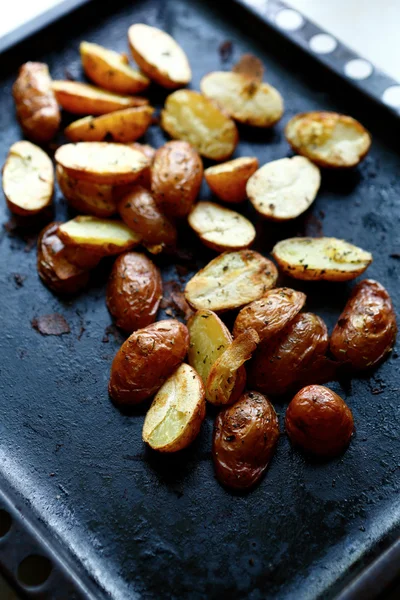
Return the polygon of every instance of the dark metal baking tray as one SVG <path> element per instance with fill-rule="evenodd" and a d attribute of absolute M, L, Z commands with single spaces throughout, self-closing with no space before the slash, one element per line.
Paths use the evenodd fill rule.
<path fill-rule="evenodd" d="M 0 562 L 5 573 L 26 596 L 49 598 L 177 598 L 324 599 L 355 592 L 346 586 L 396 540 L 400 530 L 399 489 L 400 448 L 399 363 L 397 351 L 370 377 L 331 386 L 347 400 L 355 416 L 356 433 L 348 451 L 341 458 L 325 463 L 307 460 L 291 447 L 283 433 L 264 481 L 248 495 L 228 493 L 214 478 L 210 449 L 214 414 L 210 412 L 197 442 L 175 457 L 158 456 L 144 448 L 140 438 L 145 406 L 132 415 L 121 414 L 108 400 L 107 385 L 111 361 L 123 338 L 112 328 L 103 297 L 109 264 L 97 269 L 90 289 L 71 300 L 58 299 L 38 281 L 33 230 L 16 227 L 2 202 L 1 213 L 2 229 L 0 261 L 1 344 L 0 507 L 11 515 L 11 521 L 0 514 Z M 81 76 L 78 45 L 85 38 L 125 52 L 127 27 L 134 21 L 144 21 L 169 31 L 187 51 L 194 71 L 193 87 L 197 89 L 202 75 L 211 70 L 230 68 L 243 52 L 254 52 L 265 61 L 268 80 L 282 92 L 287 107 L 283 121 L 270 131 L 241 130 L 240 155 L 257 155 L 261 163 L 291 154 L 282 131 L 287 120 L 298 111 L 329 108 L 352 114 L 370 128 L 374 140 L 371 152 L 360 167 L 350 172 L 324 172 L 322 189 L 310 212 L 287 226 L 262 224 L 248 208 L 244 209 L 257 224 L 259 250 L 268 253 L 276 239 L 299 233 L 337 235 L 372 251 L 375 259 L 367 274 L 386 285 L 396 304 L 399 278 L 400 165 L 397 122 L 299 50 L 244 10 L 230 2 L 141 0 L 133 3 L 116 0 L 111 3 L 90 3 L 2 55 L 0 104 L 1 162 L 21 134 L 14 117 L 11 87 L 18 65 L 27 60 L 48 61 L 53 77 Z M 320 313 L 332 327 L 351 289 L 351 284 L 294 284 L 308 292 L 308 309 Z M 213 256 L 182 230 L 182 244 L 186 251 L 173 261 L 158 257 L 165 281 L 185 279 Z M 18 563 L 31 553 L 47 556 L 54 567 L 49 578 L 40 587 L 28 587 L 18 579 Z M 32 326 L 32 319 L 50 313 L 61 313 L 71 326 L 70 335 L 42 337 Z M 375 598 L 392 579 L 383 577 L 397 566 L 392 563 L 373 578 L 377 587 L 367 586 Z M 65 220 L 69 215 L 65 201 L 56 193 L 56 218 Z M 166 138 L 155 126 L 145 140 L 159 147 Z M 159 107 L 166 93 L 152 90 L 152 101 Z M 286 401 L 275 403 L 282 426 Z M 233 42 L 229 58 L 218 50 L 226 42 Z"/>

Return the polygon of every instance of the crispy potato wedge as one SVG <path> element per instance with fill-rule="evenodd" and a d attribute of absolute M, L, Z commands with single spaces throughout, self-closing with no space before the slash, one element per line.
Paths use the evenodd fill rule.
<path fill-rule="evenodd" d="M 227 160 L 233 153 L 239 140 L 237 128 L 233 121 L 210 99 L 197 92 L 189 90 L 179 90 L 168 97 L 161 115 L 161 126 L 172 138 L 187 141 L 204 157 L 218 161 Z"/>
<path fill-rule="evenodd" d="M 151 123 L 154 110 L 151 106 L 140 106 L 138 107 L 128 108 L 96 117 L 88 116 L 72 123 L 66 128 L 64 132 L 67 138 L 73 142 L 86 141 L 101 141 L 106 140 L 121 143 L 128 143 L 133 142 L 144 135 Z"/>
<path fill-rule="evenodd" d="M 371 254 L 343 240 L 328 237 L 314 238 L 307 237 L 299 238 L 291 238 L 278 242 L 273 249 L 272 253 L 282 271 L 295 279 L 306 280 L 344 281 L 351 280 L 362 274 L 371 263 L 373 259 Z"/>
<path fill-rule="evenodd" d="M 322 167 L 339 168 L 354 167 L 364 158 L 370 149 L 371 137 L 368 131 L 357 121 L 351 117 L 332 112 L 315 112 L 297 114 L 286 125 L 285 134 L 288 142 L 296 152 L 305 156 Z"/>
<path fill-rule="evenodd" d="M 2 185 L 7 204 L 11 212 L 23 216 L 30 216 L 38 213 L 51 204 L 54 187 L 54 169 L 51 161 L 47 154 L 40 148 L 28 141 L 20 141 L 12 144 L 3 168 Z"/>
<path fill-rule="evenodd" d="M 283 221 L 296 218 L 306 210 L 314 202 L 321 183 L 321 176 L 318 167 L 306 158 L 301 156 L 296 156 L 291 158 L 284 158 L 268 163 L 258 170 L 249 180 L 247 184 L 247 194 L 256 211 L 267 219 L 275 221 Z"/>
<path fill-rule="evenodd" d="M 219 252 L 238 250 L 250 247 L 256 236 L 256 232 L 252 223 L 242 215 L 236 212 L 213 203 L 204 201 L 196 204 L 188 217 L 188 223 L 205 245 Z"/>
<path fill-rule="evenodd" d="M 185 86 L 191 81 L 192 75 L 188 59 L 183 50 L 169 34 L 157 28 L 138 23 L 131 26 L 128 31 L 128 38 L 131 51 L 134 59 L 142 71 L 151 79 L 160 85 L 169 89 L 173 89 Z"/>
<path fill-rule="evenodd" d="M 282 97 L 274 87 L 266 83 L 259 83 L 252 78 L 240 73 L 219 71 L 208 74 L 201 80 L 200 87 L 203 94 L 217 102 L 231 117 L 240 122 L 251 126 L 264 128 L 273 126 L 282 117 L 284 108 Z"/>
<path fill-rule="evenodd" d="M 384 287 L 376 281 L 368 279 L 361 282 L 355 287 L 332 333 L 330 344 L 331 352 L 339 362 L 349 362 L 353 369 L 360 370 L 372 368 L 382 361 L 393 348 L 396 339 L 397 331 L 396 317 L 390 296 Z"/>
<path fill-rule="evenodd" d="M 255 330 L 249 329 L 235 339 L 214 363 L 210 370 L 207 380 L 206 387 L 206 395 L 209 402 L 215 405 L 226 405 L 235 402 L 240 396 L 243 391 L 246 379 L 244 371 L 240 371 L 246 361 L 250 359 L 260 340 L 258 335 Z M 240 376 L 242 384 L 238 389 L 237 380 Z"/>
<path fill-rule="evenodd" d="M 147 89 L 150 84 L 150 80 L 141 72 L 133 68 L 128 64 L 126 56 L 109 49 L 103 47 L 97 44 L 84 41 L 80 45 L 80 51 L 83 68 L 87 77 L 100 87 L 118 94 L 137 94 Z"/>
<path fill-rule="evenodd" d="M 246 186 L 249 179 L 257 170 L 259 165 L 257 157 L 242 157 L 223 163 L 209 167 L 204 172 L 205 179 L 213 193 L 219 198 L 225 202 L 232 203 L 238 203 L 243 201 L 247 198 Z"/>
<path fill-rule="evenodd" d="M 12 91 L 16 107 L 17 117 L 24 133 L 28 138 L 35 142 L 41 143 L 50 141 L 56 134 L 59 128 L 61 119 L 60 112 L 52 87 L 51 79 L 47 65 L 43 63 L 33 62 L 28 62 L 20 67 L 18 77 L 13 86 Z"/>
<path fill-rule="evenodd" d="M 286 327 L 302 309 L 306 301 L 306 297 L 304 293 L 288 288 L 275 288 L 267 292 L 262 298 L 251 303 L 240 311 L 234 323 L 233 334 L 236 337 L 250 328 L 255 330 L 259 336 L 262 343 L 270 340 Z"/>
<path fill-rule="evenodd" d="M 86 249 L 102 256 L 118 254 L 137 246 L 141 240 L 140 236 L 131 230 L 121 221 L 106 219 L 102 219 L 91 216 L 79 216 L 59 226 L 58 234 L 60 238 L 66 246 L 77 246 L 82 249 Z"/>
<path fill-rule="evenodd" d="M 88 84 L 76 81 L 60 81 L 53 81 L 52 88 L 55 94 L 57 101 L 63 109 L 71 113 L 81 115 L 101 115 L 126 108 L 140 106 L 148 104 L 148 100 L 140 97 L 120 95 L 109 92 Z"/>
<path fill-rule="evenodd" d="M 98 184 L 88 181 L 77 179 L 71 176 L 65 171 L 61 165 L 57 165 L 56 170 L 57 180 L 62 193 L 72 207 L 81 214 L 92 215 L 99 217 L 107 217 L 111 216 L 117 212 L 117 205 L 114 196 L 114 189 L 112 185 Z"/>
<path fill-rule="evenodd" d="M 145 418 L 142 435 L 143 439 L 151 448 L 160 452 L 175 452 L 186 448 L 198 435 L 206 413 L 204 386 L 201 379 L 194 369 L 183 362 L 167 380 L 157 393 Z"/>
<path fill-rule="evenodd" d="M 278 274 L 276 267 L 272 262 L 256 252 L 249 250 L 243 250 L 236 252 L 227 252 L 215 258 L 192 278 L 187 284 L 185 290 L 185 296 L 190 305 L 198 310 L 207 309 L 220 312 L 241 307 L 260 298 L 275 285 Z"/>
<path fill-rule="evenodd" d="M 55 161 L 61 165 L 68 174 L 79 179 L 102 184 L 119 185 L 134 182 L 149 165 L 149 161 L 143 153 L 126 145 L 102 142 L 81 142 L 74 144 L 67 144 L 58 148 L 55 154 Z"/>

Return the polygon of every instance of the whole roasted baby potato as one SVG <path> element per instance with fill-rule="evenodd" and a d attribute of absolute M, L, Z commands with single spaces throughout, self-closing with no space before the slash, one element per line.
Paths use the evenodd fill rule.
<path fill-rule="evenodd" d="M 155 323 L 133 333 L 120 348 L 113 361 L 109 384 L 109 392 L 114 402 L 126 405 L 132 405 L 140 403 L 155 394 L 183 361 L 187 353 L 189 342 L 189 335 L 186 326 L 175 320 L 164 320 Z"/>
<path fill-rule="evenodd" d="M 350 409 L 340 396 L 328 388 L 320 385 L 310 385 L 300 390 L 291 401 L 286 412 L 285 424 L 287 433 L 292 443 L 307 452 L 324 457 L 330 457 L 338 455 L 348 446 L 353 430 L 353 417 Z"/>
<path fill-rule="evenodd" d="M 212 451 L 216 475 L 221 484 L 234 489 L 243 490 L 251 487 L 260 480 L 272 457 L 279 437 L 279 428 L 278 419 L 273 407 L 266 397 L 257 392 L 247 392 L 233 405 L 222 410 L 217 417 L 215 424 Z"/>
<path fill-rule="evenodd" d="M 111 216 L 117 212 L 117 205 L 114 196 L 114 187 L 106 184 L 101 184 L 79 179 L 69 175 L 61 165 L 57 165 L 56 170 L 57 179 L 61 192 L 67 200 L 69 205 L 81 214 L 88 215 L 92 215 L 105 218 Z"/>
<path fill-rule="evenodd" d="M 144 135 L 151 123 L 154 110 L 151 106 L 139 106 L 116 111 L 95 117 L 88 116 L 73 122 L 66 128 L 64 132 L 67 138 L 72 142 L 89 141 L 112 141 L 120 143 L 129 143 L 133 142 Z"/>
<path fill-rule="evenodd" d="M 212 166 L 206 169 L 204 173 L 205 178 L 212 192 L 219 198 L 225 202 L 230 203 L 238 203 L 243 201 L 247 198 L 246 190 L 246 186 L 249 179 L 259 167 L 258 159 L 254 157 L 241 157 L 230 161 Z"/>
<path fill-rule="evenodd" d="M 349 362 L 354 369 L 361 370 L 371 368 L 378 364 L 392 349 L 396 340 L 397 328 L 395 312 L 389 294 L 383 286 L 375 281 L 368 279 L 359 283 L 354 289 L 332 333 L 330 347 L 332 353 L 339 362 Z"/>
<path fill-rule="evenodd" d="M 114 318 L 117 326 L 129 333 L 148 326 L 155 321 L 160 302 L 162 298 L 162 282 L 159 270 L 149 258 L 143 254 L 132 252 L 128 252 L 119 256 L 114 263 L 108 282 L 106 299 L 108 309 Z"/>

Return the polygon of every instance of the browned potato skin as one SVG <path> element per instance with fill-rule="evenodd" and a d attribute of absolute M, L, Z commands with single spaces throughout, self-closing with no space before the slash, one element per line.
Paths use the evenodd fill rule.
<path fill-rule="evenodd" d="M 165 214 L 174 217 L 183 217 L 188 215 L 199 193 L 203 176 L 203 163 L 198 153 L 188 142 L 180 141 L 170 141 L 156 151 L 152 169 L 152 182 L 151 189 L 155 200 Z"/>
<path fill-rule="evenodd" d="M 353 417 L 350 409 L 340 396 L 328 388 L 320 385 L 310 385 L 299 391 L 292 400 L 287 409 L 285 423 L 287 433 L 292 443 L 305 451 L 321 457 L 332 457 L 342 453 L 349 443 L 354 428 Z"/>
<path fill-rule="evenodd" d="M 302 381 L 304 371 L 310 367 L 314 360 L 325 354 L 328 346 L 328 332 L 325 324 L 321 318 L 311 313 L 299 313 L 276 338 L 261 345 L 254 354 L 248 369 L 248 381 L 250 386 L 265 394 L 280 395 L 293 388 L 298 381 Z"/>
<path fill-rule="evenodd" d="M 264 297 L 259 300 L 253 302 L 240 311 L 235 321 L 233 331 L 233 336 L 236 337 L 248 329 L 255 329 L 260 338 L 261 342 L 269 340 L 287 326 L 288 323 L 298 314 L 305 304 L 306 298 L 305 294 L 289 288 L 276 288 L 267 292 Z"/>
<path fill-rule="evenodd" d="M 249 179 L 257 170 L 259 166 L 258 158 L 253 157 L 252 161 L 238 167 L 234 171 L 222 173 L 213 173 L 212 167 L 204 171 L 205 178 L 210 188 L 215 195 L 223 201 L 229 203 L 239 203 L 244 201 L 247 197 L 246 187 Z"/>
<path fill-rule="evenodd" d="M 189 342 L 189 334 L 186 326 L 174 319 L 157 322 L 133 333 L 120 348 L 113 361 L 109 384 L 109 393 L 114 402 L 124 405 L 135 405 L 154 395 L 160 388 L 164 382 L 183 361 L 187 353 Z"/>
<path fill-rule="evenodd" d="M 341 362 L 349 362 L 352 368 L 356 370 L 363 370 L 371 368 L 378 364 L 392 349 L 396 339 L 397 331 L 396 317 L 390 296 L 384 287 L 374 280 L 368 279 L 359 283 L 354 289 L 333 331 L 330 342 L 330 349 L 335 358 Z"/>
<path fill-rule="evenodd" d="M 87 214 L 106 218 L 114 215 L 117 211 L 117 206 L 110 202 L 101 202 L 101 197 L 99 203 L 99 197 L 102 193 L 101 188 L 106 189 L 105 185 L 101 186 L 101 184 L 97 187 L 93 182 L 79 181 L 81 188 L 85 186 L 87 190 L 93 188 L 93 196 L 90 197 L 90 201 L 85 198 L 82 194 L 77 194 L 74 188 L 74 184 L 77 180 L 69 175 L 60 165 L 56 165 L 56 175 L 58 184 L 62 193 L 67 200 L 69 205 L 81 214 Z M 113 189 L 110 185 L 110 198 L 114 198 Z M 89 192 L 87 196 L 89 199 Z"/>
<path fill-rule="evenodd" d="M 34 62 L 27 62 L 20 67 L 19 73 L 18 77 L 13 86 L 13 95 L 16 107 L 17 116 L 24 133 L 30 140 L 41 143 L 50 141 L 56 134 L 59 128 L 61 119 L 60 112 L 54 93 L 51 87 L 51 80 L 47 65 L 42 63 Z"/>
<path fill-rule="evenodd" d="M 233 405 L 221 411 L 216 418 L 213 441 L 213 453 L 214 465 L 217 478 L 222 484 L 233 489 L 244 490 L 249 488 L 259 481 L 266 469 L 272 457 L 279 435 L 279 428 L 277 416 L 272 405 L 265 396 L 257 392 L 247 392 Z"/>
<path fill-rule="evenodd" d="M 75 294 L 87 285 L 89 278 L 88 270 L 84 270 L 70 263 L 65 256 L 65 252 L 66 248 L 58 236 L 57 232 L 60 222 L 53 222 L 44 228 L 41 233 L 38 240 L 37 267 L 39 275 L 45 285 L 56 293 L 63 294 Z"/>
<path fill-rule="evenodd" d="M 149 258 L 142 253 L 128 252 L 117 257 L 113 266 L 108 283 L 106 300 L 108 309 L 114 318 L 117 326 L 129 333 L 145 327 L 154 323 L 163 293 L 161 276 L 159 270 Z"/>

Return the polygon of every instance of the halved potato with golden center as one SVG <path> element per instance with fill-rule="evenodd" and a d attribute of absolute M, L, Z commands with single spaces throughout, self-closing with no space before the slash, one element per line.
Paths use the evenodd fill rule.
<path fill-rule="evenodd" d="M 268 220 L 282 221 L 296 218 L 310 207 L 315 199 L 321 183 L 320 171 L 313 163 L 303 156 L 296 156 L 292 158 L 285 158 L 270 162 L 259 169 L 249 180 L 247 184 L 247 194 L 256 211 Z"/>
<path fill-rule="evenodd" d="M 120 221 L 99 218 L 91 216 L 79 216 L 59 226 L 57 234 L 64 244 L 75 246 L 96 252 L 103 256 L 121 253 L 138 245 L 142 239 L 139 236 Z"/>
<path fill-rule="evenodd" d="M 128 31 L 128 39 L 133 57 L 141 69 L 150 79 L 167 88 L 176 88 L 185 86 L 191 81 L 192 75 L 189 63 L 186 55 L 182 49 L 172 37 L 167 33 L 157 28 L 138 23 L 131 26 Z"/>
<path fill-rule="evenodd" d="M 134 182 L 144 170 L 149 166 L 150 162 L 142 152 L 126 145 L 102 142 L 81 142 L 74 144 L 67 144 L 58 148 L 55 154 L 55 160 L 66 170 L 68 174 L 79 179 L 103 184 L 118 185 Z"/>
<path fill-rule="evenodd" d="M 126 56 L 117 52 L 103 47 L 97 44 L 84 41 L 80 45 L 80 51 L 83 68 L 88 78 L 101 87 L 110 91 L 121 94 L 135 94 L 144 91 L 150 85 L 150 80 L 142 73 L 130 66 Z"/>
<path fill-rule="evenodd" d="M 302 280 L 313 280 L 344 281 L 351 280 L 362 274 L 373 260 L 372 255 L 368 252 L 343 240 L 328 237 L 314 238 L 307 237 L 303 238 L 291 238 L 278 242 L 273 249 L 272 253 L 282 271 L 291 277 Z"/>
<path fill-rule="evenodd" d="M 99 184 L 75 178 L 71 176 L 58 164 L 56 168 L 56 175 L 59 186 L 62 193 L 70 205 L 79 213 L 84 214 L 93 215 L 99 217 L 107 217 L 111 216 L 117 212 L 117 204 L 113 194 L 115 194 L 114 187 L 110 185 Z"/>
<path fill-rule="evenodd" d="M 323 167 L 342 168 L 355 166 L 364 158 L 370 149 L 371 137 L 368 131 L 357 121 L 351 117 L 332 112 L 320 112 L 316 111 L 297 115 L 288 122 L 285 131 L 286 138 L 293 149 Z"/>
<path fill-rule="evenodd" d="M 275 286 L 278 274 L 276 267 L 272 262 L 258 253 L 250 250 L 243 250 L 236 252 L 227 252 L 215 258 L 192 278 L 187 284 L 185 290 L 185 296 L 190 305 L 197 309 L 207 309 L 220 312 L 241 307 L 263 296 L 265 292 Z"/>
<path fill-rule="evenodd" d="M 284 110 L 282 97 L 276 89 L 267 83 L 259 83 L 252 78 L 240 73 L 228 72 L 213 72 L 202 78 L 200 89 L 204 95 L 216 101 L 231 117 L 240 122 L 254 127 L 270 127 L 280 120 Z"/>
<path fill-rule="evenodd" d="M 9 208 L 13 213 L 24 216 L 36 214 L 51 204 L 54 186 L 54 170 L 51 160 L 42 149 L 28 141 L 20 141 L 13 144 L 10 149 L 3 170 L 3 177 L 2 181 L 4 194 Z"/>
<path fill-rule="evenodd" d="M 205 245 L 217 251 L 222 252 L 230 250 L 240 250 L 249 247 L 254 241 L 256 234 L 255 228 L 251 222 L 239 213 L 210 202 L 199 202 L 193 208 L 188 218 L 189 224 Z"/>
<path fill-rule="evenodd" d="M 200 377 L 194 369 L 184 362 L 163 385 L 156 395 L 144 421 L 142 436 L 144 441 L 153 449 L 162 452 L 176 452 L 188 446 L 198 435 L 206 413 L 204 386 Z"/>
<path fill-rule="evenodd" d="M 211 100 L 200 93 L 189 90 L 179 90 L 168 96 L 164 109 L 161 114 L 161 126 L 172 138 L 186 141 L 192 144 L 200 154 L 208 158 L 219 161 L 228 159 L 234 151 L 239 139 L 235 123 Z"/>
<path fill-rule="evenodd" d="M 230 161 L 209 167 L 204 172 L 205 178 L 210 188 L 216 196 L 225 202 L 234 203 L 238 203 L 243 201 L 247 198 L 246 189 L 246 184 L 250 177 L 257 171 L 259 165 L 257 157 L 241 157 Z"/>

